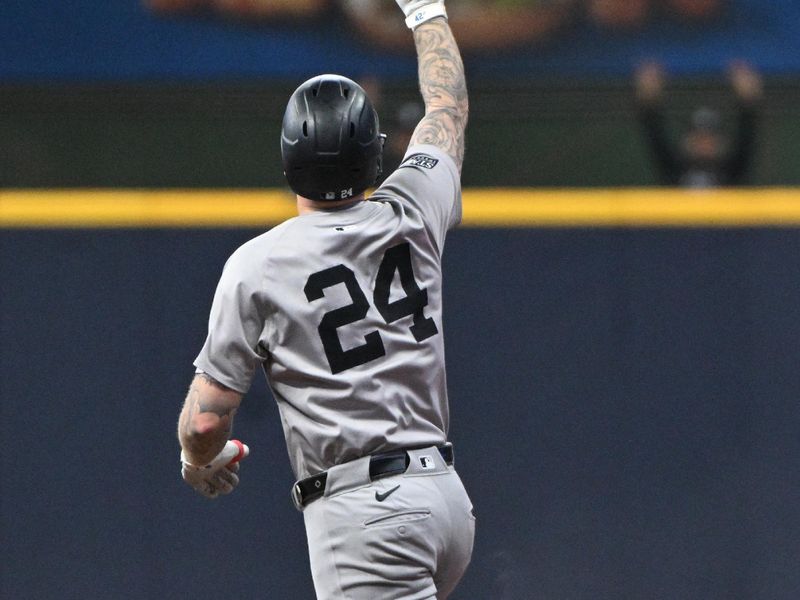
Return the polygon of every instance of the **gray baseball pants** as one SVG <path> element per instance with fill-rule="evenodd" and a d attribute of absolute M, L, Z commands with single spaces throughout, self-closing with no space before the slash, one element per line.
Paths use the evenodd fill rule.
<path fill-rule="evenodd" d="M 475 526 L 472 505 L 460 479 L 452 466 L 447 466 L 436 447 L 408 451 L 410 462 L 406 473 L 369 481 L 369 456 L 333 467 L 328 472 L 324 496 L 309 504 L 304 511 L 312 574 L 318 600 L 443 600 L 450 594 L 465 572 L 472 554 Z"/>

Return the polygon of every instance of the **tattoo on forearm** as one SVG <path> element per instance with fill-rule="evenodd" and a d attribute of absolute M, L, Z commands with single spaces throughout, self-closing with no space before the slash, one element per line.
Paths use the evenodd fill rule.
<path fill-rule="evenodd" d="M 204 413 L 208 412 L 216 414 L 221 418 L 225 417 L 229 417 L 232 419 L 236 412 L 236 408 L 215 406 L 207 403 L 199 402 L 197 404 L 197 413 Z M 206 373 L 200 373 L 199 376 L 211 385 L 225 391 L 233 391 Z M 233 421 L 229 419 L 226 423 L 227 427 L 225 431 L 230 432 L 230 425 Z"/>
<path fill-rule="evenodd" d="M 197 375 L 209 384 L 214 386 L 222 390 L 226 391 L 230 391 L 232 390 L 215 379 L 211 376 L 204 372 L 197 373 Z"/>
<path fill-rule="evenodd" d="M 181 438 L 189 437 L 191 433 L 191 424 L 194 417 L 197 413 L 197 407 L 199 400 L 199 391 L 192 385 L 189 390 L 185 403 L 184 409 L 181 414 L 181 418 L 179 424 L 179 431 Z"/>
<path fill-rule="evenodd" d="M 468 96 L 463 65 L 458 48 L 447 21 L 441 17 L 420 25 L 414 32 L 414 36 L 418 55 L 420 87 L 426 108 L 426 114 L 417 127 L 412 138 L 411 144 L 431 144 L 437 146 L 453 157 L 460 171 L 463 162 L 465 142 L 465 133 L 468 117 Z"/>
<path fill-rule="evenodd" d="M 235 406 L 226 406 L 226 402 L 221 400 L 217 402 L 208 400 L 201 392 L 202 383 L 199 387 L 196 379 L 190 387 L 179 422 L 179 437 L 184 448 L 194 456 L 202 456 L 211 459 L 214 453 L 213 448 L 219 444 L 220 436 L 228 437 L 232 430 L 233 419 L 237 411 Z M 218 433 L 211 435 L 198 435 L 194 428 L 195 417 L 202 414 L 215 415 L 219 418 L 215 429 Z M 223 391 L 234 392 L 206 374 L 198 374 L 198 379 Z"/>
<path fill-rule="evenodd" d="M 201 402 L 197 402 L 198 413 L 213 413 L 221 417 L 228 416 L 235 412 L 235 408 L 226 408 L 212 405 Z"/>

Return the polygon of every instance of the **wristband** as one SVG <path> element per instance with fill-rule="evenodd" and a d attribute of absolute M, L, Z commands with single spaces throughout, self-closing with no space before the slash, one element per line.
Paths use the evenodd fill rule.
<path fill-rule="evenodd" d="M 185 469 L 190 471 L 197 472 L 204 471 L 212 465 L 196 465 L 188 462 L 185 453 L 182 449 L 180 458 L 182 465 Z"/>
<path fill-rule="evenodd" d="M 436 17 L 442 16 L 447 18 L 447 13 L 443 3 L 437 3 L 424 6 L 416 10 L 406 18 L 406 25 L 412 30 L 424 23 Z"/>

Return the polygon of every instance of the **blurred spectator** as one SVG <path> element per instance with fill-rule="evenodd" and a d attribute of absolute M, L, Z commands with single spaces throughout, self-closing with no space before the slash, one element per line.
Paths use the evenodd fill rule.
<path fill-rule="evenodd" d="M 379 115 L 382 115 L 383 103 L 383 86 L 380 79 L 376 76 L 371 74 L 367 74 L 357 78 L 357 82 L 361 85 Z"/>
<path fill-rule="evenodd" d="M 601 28 L 614 30 L 640 30 L 654 17 L 670 16 L 689 23 L 707 21 L 719 15 L 728 0 L 452 0 L 447 6 L 451 26 L 463 50 L 506 49 L 547 41 L 584 17 Z M 340 10 L 350 19 L 361 34 L 372 43 L 393 50 L 412 51 L 413 43 L 403 22 L 396 18 L 395 0 L 140 0 L 150 9 L 164 13 L 211 12 L 248 19 L 295 18 L 319 17 L 329 9 Z"/>
<path fill-rule="evenodd" d="M 383 177 L 390 175 L 401 163 L 410 142 L 412 134 L 424 114 L 424 105 L 418 101 L 410 101 L 402 102 L 393 112 L 390 106 L 384 106 L 384 93 L 383 86 L 379 78 L 373 75 L 364 75 L 357 80 L 367 94 L 375 108 L 381 116 L 381 131 L 388 135 L 384 146 L 383 163 Z"/>
<path fill-rule="evenodd" d="M 643 26 L 649 14 L 651 0 L 588 0 L 588 13 L 591 19 L 597 24 L 605 27 L 620 28 L 630 28 Z"/>
<path fill-rule="evenodd" d="M 689 127 L 682 135 L 680 143 L 675 145 L 668 135 L 662 103 L 665 77 L 662 67 L 657 63 L 648 63 L 639 68 L 635 76 L 636 96 L 641 122 L 650 144 L 664 184 L 696 188 L 704 188 L 746 184 L 753 156 L 758 107 L 763 94 L 761 77 L 750 67 L 738 61 L 730 66 L 729 79 L 737 101 L 737 130 L 735 135 L 726 134 L 722 126 L 722 118 L 718 111 L 705 107 L 697 108 L 692 114 Z"/>
<path fill-rule="evenodd" d="M 408 148 L 415 128 L 424 115 L 424 107 L 420 102 L 410 101 L 402 104 L 393 115 L 384 151 L 384 175 L 389 175 L 399 166 Z"/>
<path fill-rule="evenodd" d="M 645 25 L 653 14 L 670 15 L 689 22 L 706 21 L 718 16 L 727 0 L 585 0 L 588 17 L 593 22 L 602 27 L 612 29 L 638 29 Z"/>
<path fill-rule="evenodd" d="M 723 0 L 665 0 L 666 7 L 679 17 L 691 21 L 706 21 L 718 16 L 722 10 L 725 3 Z"/>
<path fill-rule="evenodd" d="M 190 12 L 200 10 L 213 10 L 226 14 L 248 18 L 264 18 L 288 16 L 293 17 L 306 17 L 318 14 L 328 5 L 328 0 L 144 0 L 145 4 L 153 10 L 161 12 Z"/>
<path fill-rule="evenodd" d="M 472 50 L 480 48 L 506 48 L 541 40 L 570 21 L 580 0 L 461 0 L 457 2 L 450 2 L 447 7 L 451 26 L 463 50 Z M 343 9 L 365 37 L 385 47 L 397 49 L 413 49 L 413 44 L 402 20 L 398 21 L 395 14 L 396 8 L 394 0 L 340 0 Z"/>

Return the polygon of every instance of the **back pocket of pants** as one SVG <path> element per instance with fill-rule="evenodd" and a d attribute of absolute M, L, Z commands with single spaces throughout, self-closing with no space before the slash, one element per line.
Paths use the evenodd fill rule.
<path fill-rule="evenodd" d="M 364 522 L 364 527 L 371 527 L 391 525 L 395 525 L 419 521 L 427 519 L 431 517 L 431 511 L 427 509 L 410 509 L 374 517 Z"/>

